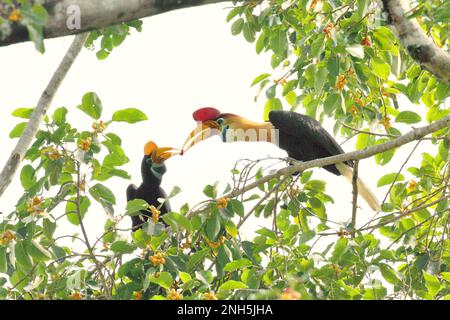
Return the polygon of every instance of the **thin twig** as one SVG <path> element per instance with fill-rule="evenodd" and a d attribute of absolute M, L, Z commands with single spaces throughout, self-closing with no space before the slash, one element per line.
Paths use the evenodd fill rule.
<path fill-rule="evenodd" d="M 80 208 L 81 207 L 80 186 L 81 179 L 80 174 L 80 164 L 77 160 L 76 164 L 77 168 L 77 194 L 76 199 L 77 197 L 77 202 L 76 211 L 79 223 L 83 236 L 85 240 L 86 246 L 91 257 L 94 262 L 104 287 L 105 295 L 107 299 L 112 299 L 110 291 L 105 278 L 103 274 L 102 266 L 96 257 L 93 250 L 83 223 Z"/>

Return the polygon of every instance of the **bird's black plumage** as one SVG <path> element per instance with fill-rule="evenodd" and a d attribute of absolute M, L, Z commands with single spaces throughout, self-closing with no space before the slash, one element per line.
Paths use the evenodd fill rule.
<path fill-rule="evenodd" d="M 340 154 L 345 152 L 336 141 L 321 125 L 320 123 L 311 117 L 290 111 L 280 111 L 276 110 L 269 113 L 269 120 L 279 132 L 279 147 L 285 150 L 291 158 L 302 161 L 308 161 L 316 159 Z M 341 174 L 334 164 L 323 168 L 337 175 Z M 353 164 L 350 161 L 345 163 L 352 168 Z"/>
<path fill-rule="evenodd" d="M 157 208 L 162 204 L 157 200 L 168 196 L 161 186 L 162 178 L 166 170 L 165 164 L 153 164 L 151 156 L 145 154 L 141 164 L 142 182 L 138 188 L 133 184 L 129 185 L 127 189 L 127 201 L 138 199 L 144 199 L 149 205 L 153 205 Z M 132 216 L 132 227 L 134 231 L 141 228 L 143 223 L 147 220 L 150 215 L 145 211 L 141 211 L 141 215 Z M 160 209 L 161 215 L 171 211 L 170 204 L 166 200 Z"/>

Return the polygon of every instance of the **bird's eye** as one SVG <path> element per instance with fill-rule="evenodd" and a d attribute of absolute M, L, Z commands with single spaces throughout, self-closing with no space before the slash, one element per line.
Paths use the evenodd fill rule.
<path fill-rule="evenodd" d="M 216 122 L 220 125 L 222 125 L 224 123 L 224 119 L 223 118 L 219 118 L 219 120 L 218 118 Z"/>

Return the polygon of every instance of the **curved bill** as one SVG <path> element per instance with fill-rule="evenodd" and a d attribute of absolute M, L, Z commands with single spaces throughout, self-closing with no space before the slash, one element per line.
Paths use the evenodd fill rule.
<path fill-rule="evenodd" d="M 191 132 L 183 145 L 182 149 L 180 154 L 182 155 L 188 150 L 196 144 L 211 137 L 216 135 L 220 135 L 220 125 L 215 121 L 209 120 L 204 122 L 199 123 L 197 127 Z"/>
<path fill-rule="evenodd" d="M 161 163 L 175 155 L 177 155 L 181 154 L 181 150 L 169 147 L 163 147 L 159 148 L 158 146 L 152 154 L 152 161 L 156 163 Z"/>

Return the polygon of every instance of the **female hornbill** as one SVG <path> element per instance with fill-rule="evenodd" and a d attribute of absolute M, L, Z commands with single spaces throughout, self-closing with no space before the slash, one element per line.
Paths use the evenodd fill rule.
<path fill-rule="evenodd" d="M 144 146 L 144 156 L 141 163 L 142 182 L 138 188 L 133 184 L 129 185 L 127 189 L 127 201 L 138 199 L 143 199 L 150 205 L 159 208 L 160 213 L 163 214 L 171 211 L 170 205 L 167 200 L 161 205 L 158 199 L 167 197 L 166 193 L 161 187 L 162 178 L 166 170 L 165 161 L 178 152 L 174 152 L 174 148 L 159 148 L 152 140 Z M 132 227 L 133 231 L 141 228 L 143 224 L 151 215 L 148 211 L 141 211 L 141 215 L 132 216 Z"/>
<path fill-rule="evenodd" d="M 261 123 L 255 122 L 231 113 L 222 113 L 214 108 L 201 108 L 193 113 L 193 117 L 200 125 L 190 134 L 183 148 L 183 153 L 198 142 L 214 135 L 221 135 L 223 142 L 246 141 L 266 141 L 274 143 L 279 147 L 287 152 L 289 157 L 301 161 L 307 161 L 340 154 L 344 152 L 342 148 L 330 134 L 323 128 L 319 122 L 308 116 L 291 111 L 270 111 L 269 116 L 269 121 Z M 374 211 L 380 211 L 379 201 L 362 180 L 358 178 L 358 192 Z M 324 169 L 336 175 L 343 175 L 352 182 L 353 170 L 353 162 L 348 162 L 325 166 Z"/>

